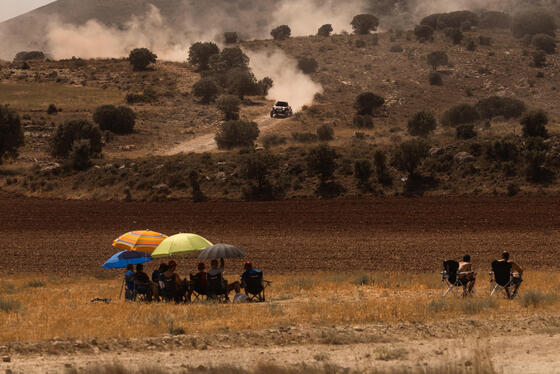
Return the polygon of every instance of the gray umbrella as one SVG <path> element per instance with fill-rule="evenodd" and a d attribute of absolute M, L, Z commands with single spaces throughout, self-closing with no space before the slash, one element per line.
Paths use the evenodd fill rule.
<path fill-rule="evenodd" d="M 205 249 L 198 255 L 197 259 L 206 259 L 229 258 L 239 258 L 246 257 L 246 254 L 239 248 L 232 245 L 226 244 L 215 244 Z"/>

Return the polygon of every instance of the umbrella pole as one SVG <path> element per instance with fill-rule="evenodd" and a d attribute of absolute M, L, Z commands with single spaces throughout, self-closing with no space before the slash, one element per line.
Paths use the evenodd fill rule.
<path fill-rule="evenodd" d="M 124 287 L 125 281 L 124 277 L 121 285 L 121 288 L 119 296 L 119 299 L 123 298 L 122 297 L 122 292 Z"/>

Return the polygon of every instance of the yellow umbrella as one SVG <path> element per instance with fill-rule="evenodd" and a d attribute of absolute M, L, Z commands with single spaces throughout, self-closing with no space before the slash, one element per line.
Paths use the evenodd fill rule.
<path fill-rule="evenodd" d="M 113 241 L 112 245 L 118 248 L 125 250 L 133 250 L 147 252 L 152 253 L 163 240 L 168 237 L 164 234 L 153 231 L 147 230 L 140 230 L 138 231 L 132 231 L 122 235 Z"/>
<path fill-rule="evenodd" d="M 194 234 L 181 233 L 169 237 L 162 241 L 160 245 L 153 251 L 152 256 L 154 258 L 162 257 L 197 251 L 201 251 L 213 244 L 201 236 Z"/>

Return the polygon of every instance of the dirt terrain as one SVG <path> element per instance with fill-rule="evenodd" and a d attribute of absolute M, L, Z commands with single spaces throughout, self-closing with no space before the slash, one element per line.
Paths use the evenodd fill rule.
<path fill-rule="evenodd" d="M 505 198 L 487 197 L 437 197 L 417 199 L 391 198 L 322 201 L 302 200 L 262 203 L 213 202 L 196 204 L 188 202 L 140 203 L 46 200 L 0 195 L 0 224 L 4 254 L 0 259 L 0 267 L 8 273 L 35 272 L 44 273 L 97 272 L 104 261 L 114 253 L 111 243 L 114 238 L 128 230 L 148 228 L 170 234 L 181 232 L 197 232 L 215 243 L 224 242 L 239 245 L 265 272 L 286 273 L 314 271 L 381 270 L 385 271 L 402 270 L 422 271 L 439 269 L 441 260 L 446 257 L 456 257 L 470 251 L 477 267 L 486 268 L 486 264 L 505 249 L 511 250 L 516 258 L 529 269 L 559 268 L 557 260 L 560 220 L 557 214 L 560 202 L 558 197 Z M 196 263 L 194 258 L 185 256 L 180 259 L 188 269 Z"/>
<path fill-rule="evenodd" d="M 0 364 L 0 369 L 9 369 L 16 373 L 59 373 L 66 370 L 77 372 L 96 366 L 120 364 L 129 369 L 158 368 L 170 373 L 179 373 L 188 368 L 206 370 L 210 367 L 231 367 L 249 369 L 260 365 L 297 366 L 303 364 L 313 366 L 328 366 L 334 373 L 337 368 L 363 371 L 401 368 L 407 372 L 414 370 L 441 367 L 473 368 L 474 372 L 486 372 L 476 368 L 482 364 L 491 364 L 498 373 L 522 372 L 527 373 L 560 373 L 560 359 L 555 348 L 560 341 L 558 316 L 522 317 L 512 321 L 470 319 L 425 324 L 421 323 L 393 325 L 340 326 L 329 328 L 285 328 L 233 333 L 224 332 L 214 335 L 184 335 L 142 339 L 104 339 L 64 340 L 57 338 L 42 343 L 13 343 L 0 347 L 0 352 L 11 360 Z"/>

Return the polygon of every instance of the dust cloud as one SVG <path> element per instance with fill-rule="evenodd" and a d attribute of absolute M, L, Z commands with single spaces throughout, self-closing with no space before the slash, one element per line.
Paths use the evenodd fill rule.
<path fill-rule="evenodd" d="M 304 105 L 312 104 L 315 94 L 324 92 L 320 84 L 315 82 L 298 68 L 296 59 L 287 56 L 282 50 L 275 50 L 271 52 L 265 51 L 245 51 L 250 59 L 250 66 L 258 80 L 268 76 L 274 81 L 274 85 L 270 90 L 267 98 L 271 100 L 279 100 L 288 101 L 295 112 L 300 111 Z"/>

